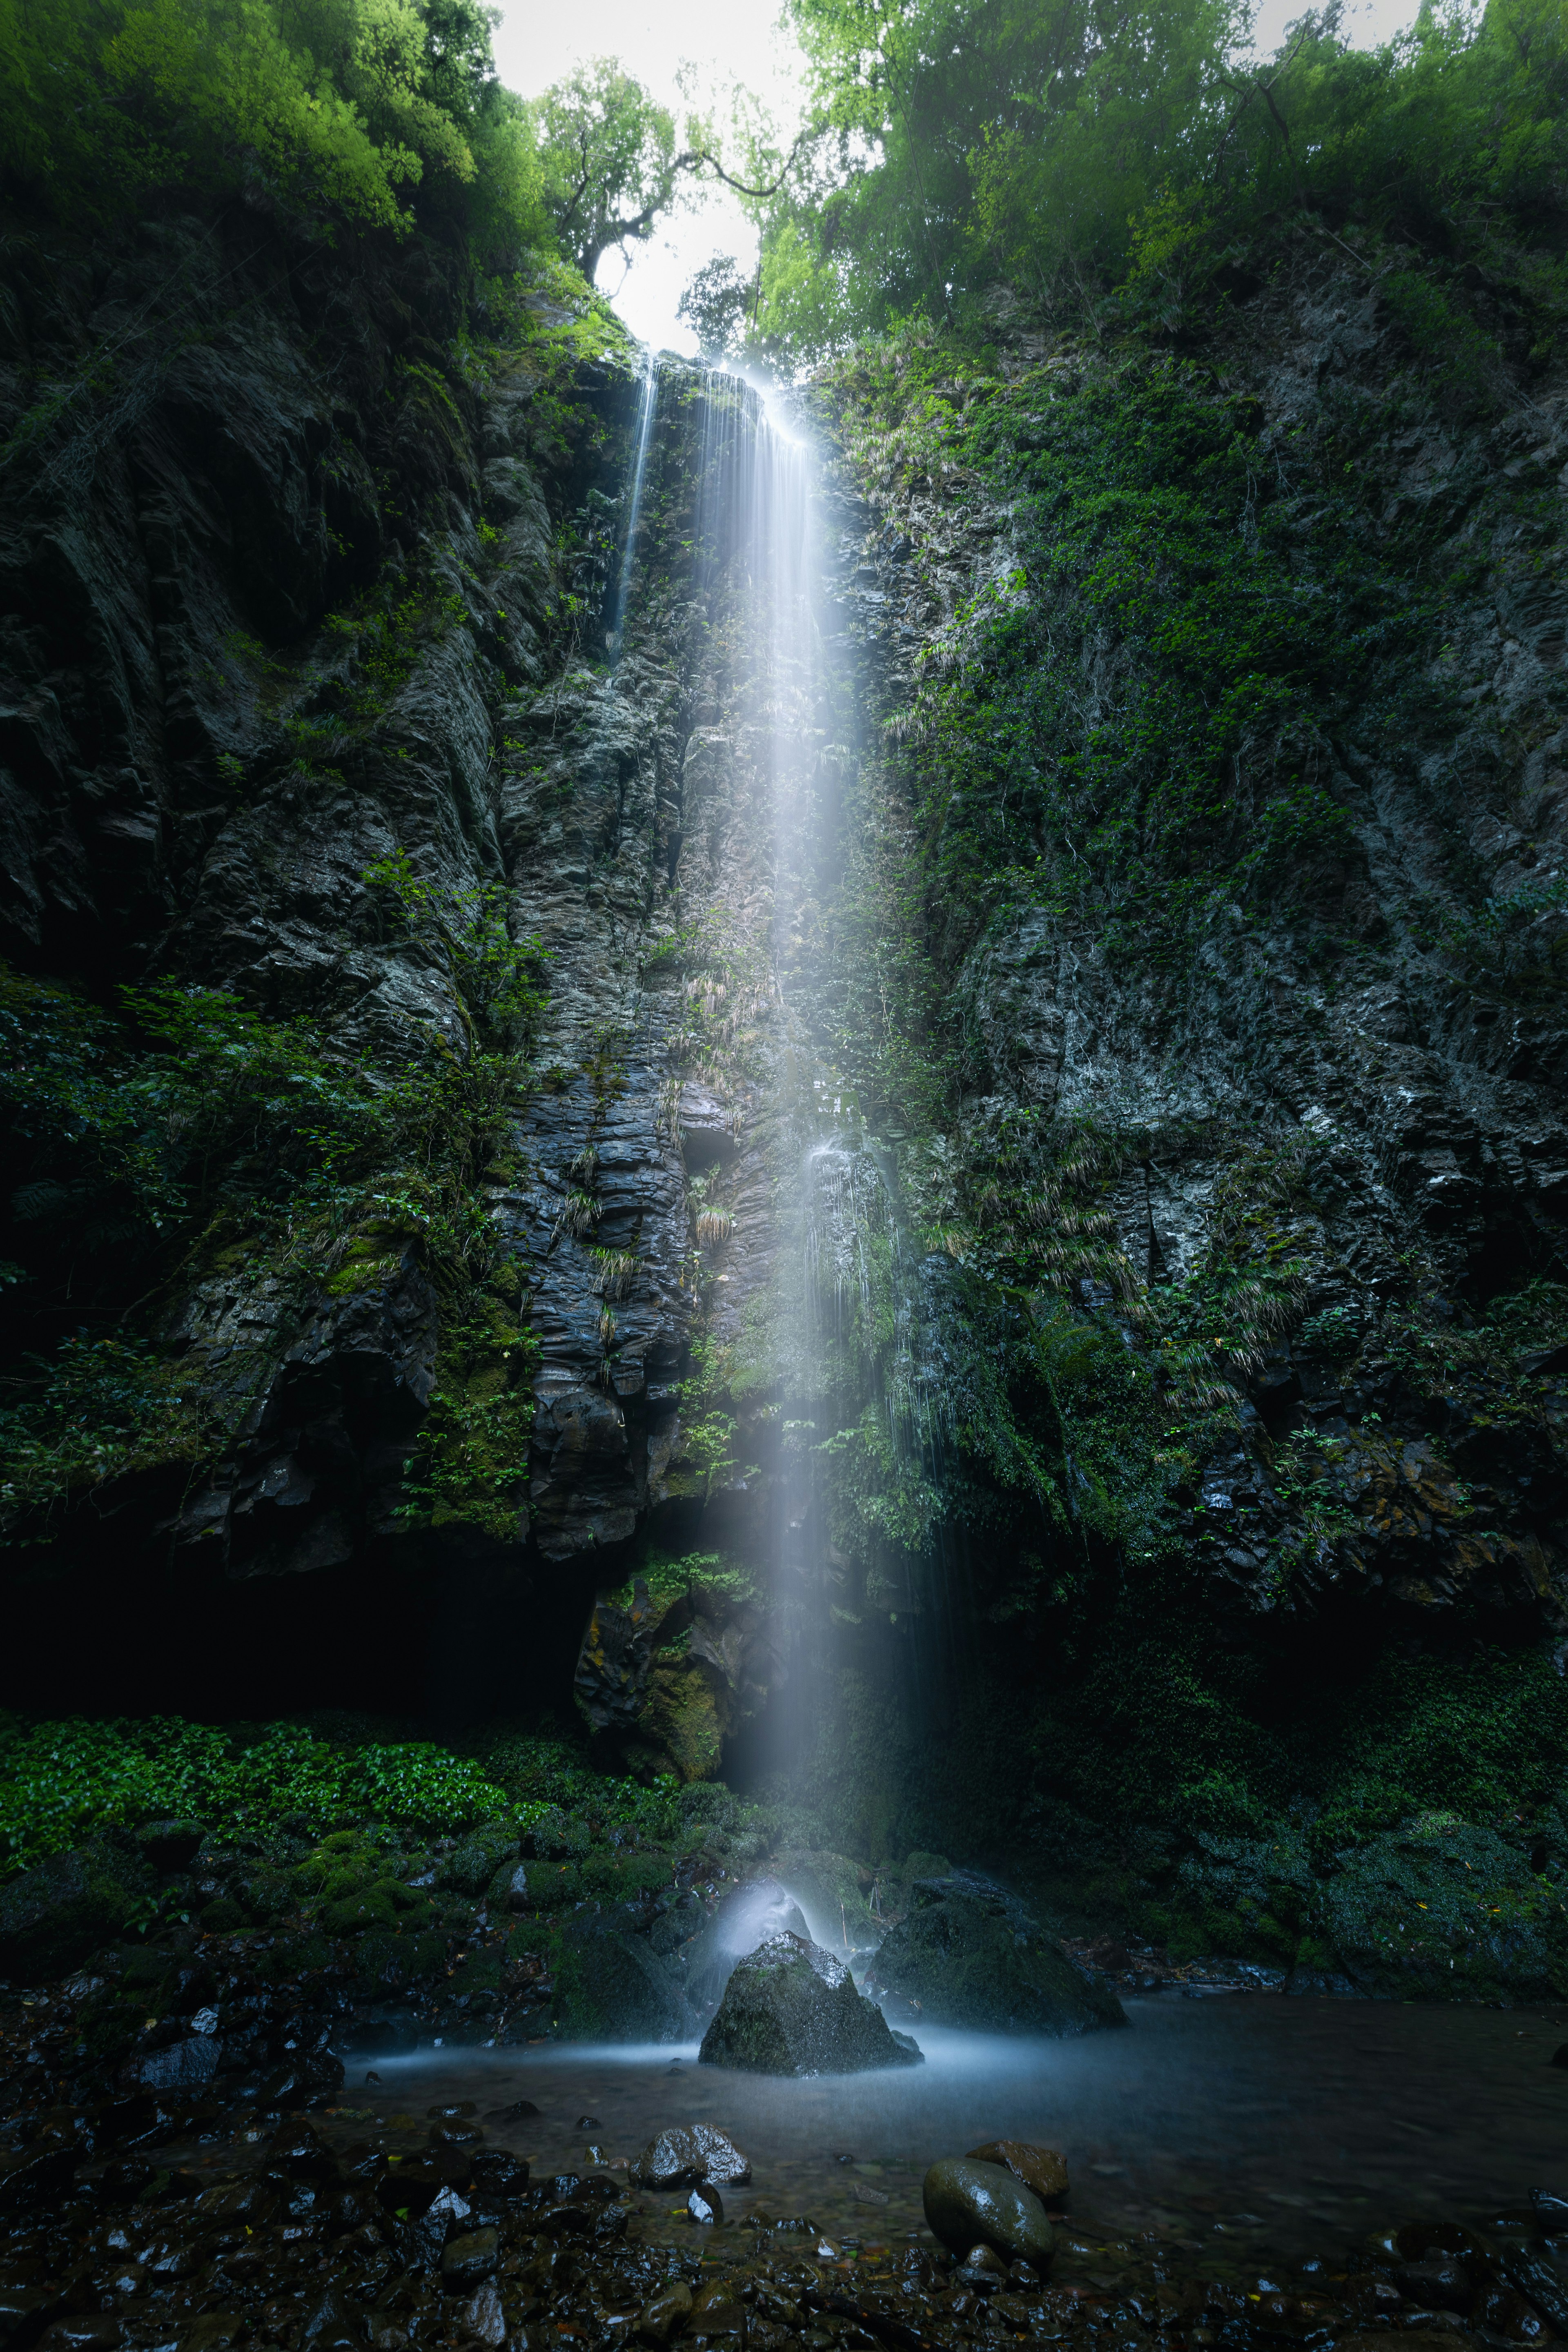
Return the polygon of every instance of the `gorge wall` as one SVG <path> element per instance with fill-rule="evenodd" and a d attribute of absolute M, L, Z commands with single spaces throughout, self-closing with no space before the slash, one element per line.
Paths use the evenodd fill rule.
<path fill-rule="evenodd" d="M 763 568 L 763 412 L 731 378 L 661 365 L 624 626 L 613 629 L 642 377 L 616 325 L 548 281 L 503 294 L 431 243 L 320 245 L 241 210 L 141 229 L 111 256 L 33 243 L 10 257 L 4 773 L 16 1258 L 7 1350 L 56 1366 L 13 1389 L 12 1704 L 224 1712 L 348 1704 L 475 1717 L 579 1703 L 605 1751 L 640 1769 L 792 1780 L 857 1853 L 933 1846 L 1010 1860 L 1098 1925 L 1382 1986 L 1557 1988 L 1567 1849 L 1563 1074 L 1563 395 L 1491 290 L 1456 292 L 1486 350 L 1432 351 L 1369 266 L 1300 231 L 1194 342 L 1085 343 L 998 301 L 993 350 L 969 362 L 919 338 L 848 358 L 798 399 L 826 449 L 811 612 Z M 245 1066 L 216 1181 L 193 1171 L 196 1108 L 135 1089 L 183 1038 L 144 1005 L 111 1034 L 80 1012 L 163 975 L 229 996 L 192 1048 L 215 1100 Z M 1467 1941 L 1415 1949 L 1400 1919 L 1418 1904 Z"/>

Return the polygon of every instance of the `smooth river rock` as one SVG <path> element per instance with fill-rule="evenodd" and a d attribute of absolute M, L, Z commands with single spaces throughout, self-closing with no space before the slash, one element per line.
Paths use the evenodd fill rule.
<path fill-rule="evenodd" d="M 969 2158 L 1002 2167 L 1012 2173 L 1047 2207 L 1063 2204 L 1068 2193 L 1068 2174 L 1065 2158 L 1059 2151 L 1040 2145 L 1012 2140 L 997 2140 L 968 2150 Z"/>
<path fill-rule="evenodd" d="M 965 2158 L 940 2159 L 926 2174 L 922 2192 L 925 2215 L 931 2231 L 953 2252 L 965 2255 L 976 2244 L 988 2245 L 1007 2262 L 1025 2261 L 1042 2272 L 1052 2263 L 1055 2248 L 1053 2231 L 1042 2202 L 1005 2167 Z"/>
<path fill-rule="evenodd" d="M 913 2039 L 890 2030 L 877 2005 L 858 1993 L 849 1969 L 833 1955 L 801 1936 L 788 1931 L 773 1936 L 736 1965 L 700 2047 L 700 2063 L 764 2073 L 798 2075 L 848 2073 L 921 2063 L 922 2055 Z"/>

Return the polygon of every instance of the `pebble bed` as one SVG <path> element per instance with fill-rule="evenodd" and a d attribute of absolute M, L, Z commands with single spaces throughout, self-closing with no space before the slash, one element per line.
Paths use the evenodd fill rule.
<path fill-rule="evenodd" d="M 1456 2352 L 1456 2338 L 1495 2347 L 1568 2338 L 1568 2210 L 1547 2186 L 1462 2220 L 1388 2212 L 1385 2226 L 1317 2250 L 1267 2255 L 1268 2219 L 1197 2195 L 1160 2227 L 1108 2227 L 1104 2179 L 1075 2179 L 1048 2267 L 942 2247 L 923 2221 L 918 2159 L 848 2147 L 781 2156 L 763 2147 L 749 2181 L 705 2192 L 640 2188 L 626 2127 L 662 2103 L 677 2124 L 739 2095 L 733 2079 L 658 2053 L 624 2080 L 620 2112 L 567 2111 L 584 2084 L 617 2089 L 605 2058 L 549 2051 L 500 2061 L 475 2049 L 344 2072 L 321 2048 L 321 2010 L 296 2009 L 300 2057 L 273 2071 L 266 2096 L 236 2105 L 71 2073 L 69 1988 L 8 2004 L 0 2016 L 0 2352 L 218 2352 L 230 2346 L 292 2352 L 405 2352 L 405 2348 L 681 2343 L 782 2352 L 786 2345 L 918 2347 L 975 2343 L 1068 2342 L 1091 2352 L 1259 2352 L 1287 2337 L 1313 2352 L 1366 2352 L 1370 2338 L 1395 2336 L 1413 2352 Z M 1550 2092 L 1568 2085 L 1535 2047 L 1553 2021 L 1491 2017 L 1471 2029 L 1528 2044 Z M 852 2113 L 863 2080 L 793 2085 L 818 2116 Z"/>

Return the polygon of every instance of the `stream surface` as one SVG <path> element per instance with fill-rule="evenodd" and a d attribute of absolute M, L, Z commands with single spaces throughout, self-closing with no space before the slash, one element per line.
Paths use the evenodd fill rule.
<path fill-rule="evenodd" d="M 1153 2231 L 1224 2270 L 1317 2253 L 1339 2255 L 1366 2231 L 1421 2216 L 1478 2222 L 1523 2203 L 1534 2185 L 1568 2190 L 1568 2071 L 1550 2065 L 1568 2022 L 1558 2011 L 1428 2007 L 1248 1994 L 1201 2000 L 1169 1996 L 1127 2001 L 1130 2027 L 1063 2042 L 921 2028 L 921 2067 L 802 2081 L 700 2066 L 695 2049 L 539 2044 L 521 2051 L 464 2048 L 352 2061 L 337 2131 L 382 2126 L 390 2147 L 436 2103 L 472 2099 L 479 2116 L 520 2098 L 534 2102 L 538 2116 L 485 2125 L 489 2140 L 531 2158 L 537 2174 L 626 2163 L 663 2126 L 705 2120 L 728 2131 L 752 2159 L 752 2183 L 727 2196 L 724 2237 L 752 2211 L 774 2219 L 805 2215 L 831 2236 L 876 2244 L 921 2228 L 921 2182 L 931 2161 L 1003 2136 L 1045 2142 L 1065 2151 L 1071 2173 L 1070 2231 L 1115 2240 Z M 644 2196 L 638 2235 L 689 2242 L 693 2230 L 677 2196 Z"/>

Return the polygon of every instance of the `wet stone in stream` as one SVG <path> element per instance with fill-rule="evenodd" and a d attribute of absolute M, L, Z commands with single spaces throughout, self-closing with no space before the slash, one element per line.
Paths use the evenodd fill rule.
<path fill-rule="evenodd" d="M 1059 2219 L 1054 2232 L 1020 2175 L 1053 2153 L 1025 2143 L 983 2143 L 986 2154 L 937 2168 L 1034 2213 L 1035 2262 L 1010 2244 L 942 2245 L 918 2229 L 826 2236 L 808 2215 L 773 2217 L 760 2202 L 730 2218 L 716 2188 L 694 2186 L 678 2221 L 668 2203 L 674 2173 L 702 2163 L 745 2188 L 752 2166 L 720 2129 L 672 2126 L 635 2168 L 665 2185 L 640 2190 L 630 2168 L 536 2176 L 521 2153 L 469 2137 L 438 2151 L 449 2177 L 435 2182 L 427 2130 L 467 2120 L 449 2107 L 426 2120 L 331 2109 L 313 2117 L 111 2096 L 69 2099 L 42 2073 L 13 2092 L 0 2178 L 0 2343 L 6 2352 L 458 2352 L 476 2346 L 559 2352 L 631 2342 L 737 2352 L 958 2352 L 958 2347 L 1045 2342 L 1079 2352 L 1443 2352 L 1551 2343 L 1568 2331 L 1568 2291 L 1557 2263 L 1561 2205 L 1554 2194 L 1477 2229 L 1417 2221 L 1291 2268 L 1226 2266 L 1155 2232 L 1110 2242 Z M 823 2149 L 820 2178 L 863 2181 L 862 2165 Z M 986 2161 L 1007 2147 L 1016 2168 Z"/>
<path fill-rule="evenodd" d="M 1568 2340 L 1568 2205 L 1556 2188 L 1468 2223 L 1415 2218 L 1347 2245 L 1326 2229 L 1308 2259 L 1300 2214 L 1289 2209 L 1294 2250 L 1275 2261 L 1265 2243 L 1271 2225 L 1196 2179 L 1152 2227 L 1129 2223 L 1121 2184 L 1136 2152 L 1128 2141 L 1089 2148 L 1066 2129 L 1077 2211 L 1060 2212 L 1028 2262 L 1015 2244 L 942 2245 L 924 2224 L 926 2124 L 867 2102 L 888 2075 L 787 2084 L 648 2059 L 641 2074 L 563 2051 L 510 2062 L 510 2077 L 475 2055 L 343 2091 L 325 2054 L 313 2059 L 313 2113 L 251 2100 L 174 2097 L 96 2074 L 56 2027 L 46 1998 L 4 2011 L 9 2061 L 0 2104 L 0 2352 L 603 2352 L 610 2344 L 724 2347 L 724 2352 L 959 2352 L 959 2347 L 1041 2341 L 1078 2352 L 1462 2352 Z M 1056 2152 L 1018 2135 L 1018 2107 L 1006 2104 L 1023 2052 L 978 2095 L 967 2076 L 946 2153 L 1027 2193 L 1054 2189 Z M 1072 2064 L 1055 2053 L 1037 2113 L 1064 2117 Z M 327 2010 L 331 1980 L 289 1986 L 290 2020 Z M 929 2097 L 926 2069 L 893 2075 L 886 2098 Z M 1085 2200 L 1124 2200 L 1119 2223 L 1084 2212 Z M 575 2118 L 605 2119 L 588 2159 Z M 542 2094 L 538 2103 L 515 2092 L 520 2062 Z M 1266 2210 L 1271 2184 L 1237 2167 Z"/>

